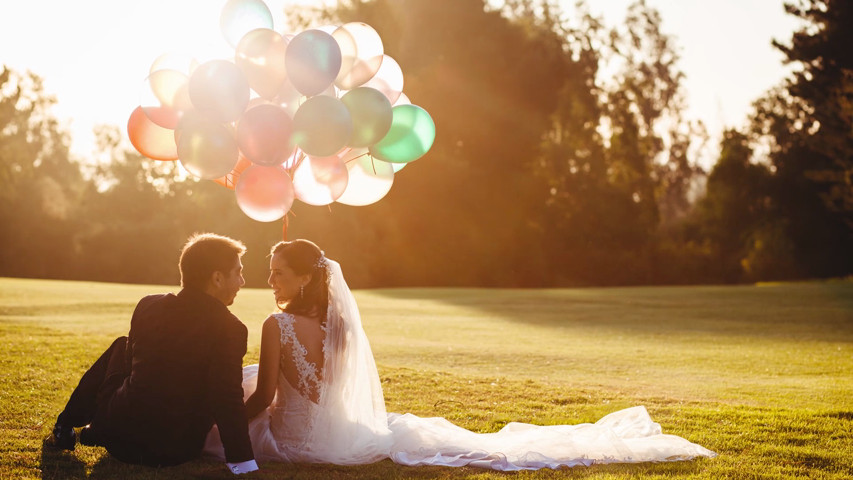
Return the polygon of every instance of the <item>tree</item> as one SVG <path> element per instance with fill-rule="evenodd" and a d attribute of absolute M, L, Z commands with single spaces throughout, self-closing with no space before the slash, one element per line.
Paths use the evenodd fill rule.
<path fill-rule="evenodd" d="M 722 281 L 730 283 L 744 281 L 744 261 L 752 250 L 754 237 L 768 220 L 770 206 L 770 172 L 767 166 L 753 162 L 753 153 L 748 136 L 735 130 L 726 130 L 724 134 L 719 158 L 708 176 L 705 197 L 700 201 L 698 209 L 703 238 L 710 243 L 712 264 L 715 269 L 714 275 Z M 753 271 L 757 262 L 753 259 Z M 753 252 L 754 258 L 758 252 Z"/>
<path fill-rule="evenodd" d="M 795 260 L 794 275 L 802 277 L 825 277 L 849 275 L 853 270 L 853 187 L 851 180 L 853 169 L 853 57 L 849 47 L 853 39 L 849 26 L 853 20 L 853 3 L 841 0 L 802 0 L 786 4 L 785 10 L 807 22 L 802 29 L 794 33 L 788 46 L 775 40 L 773 44 L 786 55 L 787 61 L 799 67 L 781 88 L 774 89 L 758 101 L 752 119 L 752 134 L 756 143 L 766 143 L 769 147 L 768 160 L 772 170 L 771 193 L 776 234 L 790 244 L 782 251 Z"/>
<path fill-rule="evenodd" d="M 547 210 L 550 227 L 547 237 L 553 241 L 551 251 L 559 251 L 556 261 L 564 283 L 635 283 L 663 280 L 656 258 L 662 219 L 669 223 L 686 215 L 689 205 L 688 195 L 695 175 L 701 171 L 690 156 L 696 128 L 683 119 L 684 101 L 681 83 L 683 75 L 678 69 L 674 40 L 660 31 L 660 15 L 642 0 L 630 5 L 624 28 L 607 31 L 580 4 L 573 24 L 565 20 L 543 23 L 558 32 L 563 39 L 563 48 L 574 61 L 569 63 L 548 133 L 544 136 L 535 169 L 548 187 Z"/>
<path fill-rule="evenodd" d="M 802 133 L 802 140 L 809 149 L 830 159 L 831 163 L 820 168 L 809 169 L 808 174 L 813 181 L 828 184 L 829 188 L 821 195 L 830 208 L 841 213 L 853 232 L 853 51 L 850 47 L 853 43 L 853 3 L 846 0 L 799 0 L 785 4 L 786 12 L 807 22 L 803 28 L 793 34 L 789 44 L 774 41 L 774 45 L 785 54 L 788 63 L 795 63 L 799 67 L 787 84 L 787 91 L 808 114 L 805 123 L 798 126 Z"/>
<path fill-rule="evenodd" d="M 45 278 L 61 278 L 74 272 L 73 255 L 67 254 L 74 249 L 68 233 L 73 227 L 84 183 L 78 164 L 69 157 L 69 138 L 50 111 L 56 100 L 43 92 L 41 78 L 31 73 L 20 74 L 3 66 L 0 76 L 0 180 L 3 186 L 0 190 L 0 223 L 2 230 L 0 237 L 0 275 L 33 276 Z"/>
<path fill-rule="evenodd" d="M 812 147 L 814 129 L 809 108 L 801 99 L 791 96 L 786 89 L 774 89 L 756 103 L 756 111 L 752 118 L 752 134 L 758 144 L 769 142 L 768 160 L 772 171 L 769 189 L 773 207 L 772 213 L 780 239 L 791 243 L 786 253 L 796 265 L 786 277 L 821 278 L 846 275 L 853 271 L 853 251 L 851 247 L 851 227 L 846 214 L 827 205 L 826 199 L 832 193 L 833 185 L 816 179 L 815 172 L 832 170 L 836 161 Z"/>

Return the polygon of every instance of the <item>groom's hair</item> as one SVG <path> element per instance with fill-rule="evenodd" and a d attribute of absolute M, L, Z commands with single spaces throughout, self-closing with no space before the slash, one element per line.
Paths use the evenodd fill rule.
<path fill-rule="evenodd" d="M 191 236 L 183 247 L 179 262 L 179 266 L 181 274 L 181 286 L 185 288 L 204 289 L 215 271 L 226 273 L 234 266 L 234 259 L 242 256 L 247 249 L 242 242 L 225 236 L 211 233 L 196 233 Z"/>

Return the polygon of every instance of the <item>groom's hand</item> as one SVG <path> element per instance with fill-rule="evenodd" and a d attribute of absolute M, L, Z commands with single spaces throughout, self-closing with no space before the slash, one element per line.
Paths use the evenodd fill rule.
<path fill-rule="evenodd" d="M 255 460 L 251 460 L 237 463 L 226 463 L 230 471 L 236 475 L 256 471 L 259 469 Z"/>

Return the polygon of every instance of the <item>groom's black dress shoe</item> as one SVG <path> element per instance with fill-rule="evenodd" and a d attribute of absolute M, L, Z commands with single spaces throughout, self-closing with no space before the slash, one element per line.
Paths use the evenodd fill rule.
<path fill-rule="evenodd" d="M 64 428 L 58 425 L 54 427 L 54 428 L 51 434 L 46 437 L 43 442 L 43 446 L 56 449 L 70 450 L 74 450 L 76 443 L 76 436 L 75 431 L 71 428 Z"/>

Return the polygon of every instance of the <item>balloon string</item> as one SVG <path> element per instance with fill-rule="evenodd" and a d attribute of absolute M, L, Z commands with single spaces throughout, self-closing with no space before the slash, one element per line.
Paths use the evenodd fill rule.
<path fill-rule="evenodd" d="M 346 161 L 345 163 L 349 163 L 353 161 L 363 157 L 370 154 L 367 152 L 363 154 L 362 154 L 351 159 Z"/>
<path fill-rule="evenodd" d="M 283 236 L 282 238 L 285 242 L 287 239 L 287 233 L 289 221 L 289 217 L 286 213 L 283 219 Z"/>
<path fill-rule="evenodd" d="M 294 159 L 293 164 L 288 168 L 286 167 L 285 169 L 292 178 L 293 174 L 305 158 L 306 156 L 304 152 L 300 152 Z"/>
<path fill-rule="evenodd" d="M 377 173 L 375 165 L 375 160 L 372 156 L 371 159 L 371 163 L 373 170 L 374 175 L 377 175 Z"/>

